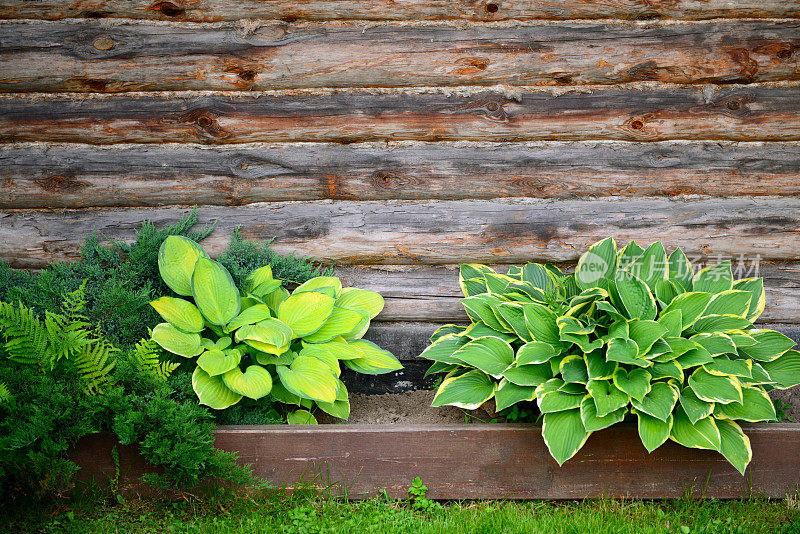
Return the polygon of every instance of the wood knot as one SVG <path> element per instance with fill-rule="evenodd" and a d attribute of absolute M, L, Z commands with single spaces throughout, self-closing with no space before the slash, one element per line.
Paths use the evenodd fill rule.
<path fill-rule="evenodd" d="M 494 102 L 490 102 L 487 106 L 487 109 L 492 112 L 495 112 L 499 110 L 500 106 L 498 103 Z"/>
<path fill-rule="evenodd" d="M 644 123 L 640 120 L 634 120 L 630 123 L 630 127 L 635 130 L 640 130 L 644 127 Z"/>
<path fill-rule="evenodd" d="M 157 2 L 151 5 L 149 9 L 160 12 L 163 15 L 167 17 L 173 18 L 183 16 L 186 10 L 171 2 L 165 1 L 162 2 Z"/>
<path fill-rule="evenodd" d="M 376 187 L 383 189 L 397 190 L 408 184 L 408 180 L 402 178 L 397 174 L 391 171 L 385 170 L 377 170 L 372 173 L 371 180 Z"/>
<path fill-rule="evenodd" d="M 494 13 L 498 12 L 499 8 L 498 4 L 494 3 L 487 3 L 485 7 L 486 12 L 490 13 Z"/>
<path fill-rule="evenodd" d="M 790 59 L 792 55 L 793 51 L 793 49 L 792 45 L 788 45 L 788 46 L 783 47 L 776 52 L 776 56 L 780 59 Z"/>
<path fill-rule="evenodd" d="M 257 75 L 257 71 L 250 69 L 246 69 L 238 73 L 238 75 L 242 80 L 247 81 L 249 82 L 254 80 Z"/>
<path fill-rule="evenodd" d="M 741 105 L 738 101 L 734 100 L 730 100 L 726 105 L 726 106 L 729 110 L 736 111 L 740 109 Z"/>
<path fill-rule="evenodd" d="M 213 121 L 211 117 L 204 115 L 200 115 L 196 120 L 196 124 L 202 128 L 206 129 L 212 126 L 213 125 Z"/>
<path fill-rule="evenodd" d="M 115 43 L 111 38 L 103 36 L 105 37 L 100 37 L 96 39 L 93 43 L 94 48 L 98 50 L 105 51 L 113 49 L 115 45 Z"/>

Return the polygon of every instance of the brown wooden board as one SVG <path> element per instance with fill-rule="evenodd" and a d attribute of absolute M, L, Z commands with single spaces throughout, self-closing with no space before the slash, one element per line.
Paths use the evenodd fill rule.
<path fill-rule="evenodd" d="M 450 201 L 335 201 L 263 203 L 232 207 L 205 206 L 200 212 L 201 221 L 217 220 L 217 231 L 203 242 L 211 254 L 217 254 L 228 244 L 232 230 L 241 224 L 244 237 L 254 239 L 276 239 L 272 249 L 279 253 L 295 252 L 308 257 L 338 264 L 451 264 L 466 261 L 486 263 L 517 263 L 529 261 L 575 261 L 593 242 L 611 235 L 622 243 L 632 239 L 645 243 L 662 240 L 667 248 L 681 247 L 689 255 L 702 254 L 736 259 L 741 255 L 762 260 L 795 260 L 800 258 L 800 199 L 792 197 L 711 199 L 615 198 L 592 200 L 505 199 Z M 188 212 L 187 208 L 95 209 L 54 211 L 14 210 L 0 211 L 0 259 L 19 267 L 40 267 L 47 262 L 75 258 L 80 245 L 93 230 L 109 238 L 130 240 L 143 221 L 150 220 L 157 226 L 169 224 Z"/>
<path fill-rule="evenodd" d="M 6 95 L 0 98 L 0 140 L 96 143 L 193 143 L 216 144 L 274 141 L 313 141 L 354 142 L 376 140 L 445 141 L 449 140 L 496 141 L 613 139 L 626 141 L 691 140 L 775 141 L 800 140 L 800 86 L 792 84 L 713 87 L 631 84 L 617 87 L 576 88 L 553 91 L 532 88 L 510 89 L 460 88 L 450 91 L 445 88 L 369 90 L 365 89 L 288 91 L 246 94 L 193 93 L 124 95 Z"/>
<path fill-rule="evenodd" d="M 238 453 L 242 462 L 252 464 L 255 474 L 288 489 L 299 483 L 357 499 L 376 495 L 382 489 L 392 498 L 402 498 L 417 475 L 429 487 L 428 497 L 434 499 L 582 499 L 588 497 L 677 498 L 690 494 L 710 498 L 740 498 L 755 495 L 780 499 L 800 488 L 800 424 L 752 424 L 744 428 L 752 444 L 753 459 L 743 477 L 719 453 L 685 448 L 669 441 L 650 455 L 641 444 L 635 426 L 616 426 L 593 434 L 578 455 L 559 467 L 548 453 L 541 436 L 541 428 L 531 425 L 360 425 L 221 427 L 216 431 L 216 447 Z M 109 433 L 83 438 L 73 456 L 82 468 L 79 475 L 82 480 L 106 481 L 105 475 L 113 475 L 116 470 L 109 453 L 116 441 Z M 128 475 L 126 482 L 150 469 L 130 447 L 120 451 L 120 470 Z M 131 494 L 142 486 L 129 488 Z"/>
<path fill-rule="evenodd" d="M 616 196 L 671 196 L 679 193 L 718 196 L 800 196 L 800 143 L 758 143 L 680 142 L 634 143 L 609 141 L 603 142 L 476 143 L 424 143 L 418 142 L 339 144 L 295 143 L 212 147 L 178 145 L 152 146 L 113 145 L 106 147 L 79 145 L 19 144 L 0 146 L 0 180 L 4 189 L 0 208 L 65 208 L 172 205 L 176 204 L 233 205 L 267 201 L 340 199 L 361 200 L 408 199 L 484 199 L 504 197 L 566 198 Z"/>
<path fill-rule="evenodd" d="M 0 24 L 0 92 L 58 91 L 107 92 L 178 90 L 236 90 L 357 86 L 388 87 L 430 85 L 575 85 L 654 81 L 678 83 L 745 83 L 799 79 L 800 21 L 745 21 L 730 22 L 643 24 L 628 23 L 478 24 L 327 23 L 204 26 L 191 24 L 99 24 L 95 22 L 29 22 Z"/>
<path fill-rule="evenodd" d="M 92 18 L 124 18 L 154 20 L 173 20 L 203 22 L 234 21 L 246 19 L 319 20 L 363 19 L 368 20 L 435 20 L 458 19 L 481 21 L 516 19 L 580 19 L 613 18 L 648 20 L 658 18 L 670 18 L 694 20 L 726 17 L 771 18 L 800 17 L 800 4 L 795 0 L 739 0 L 732 2 L 721 0 L 706 0 L 699 2 L 688 0 L 616 0 L 600 2 L 587 2 L 583 0 L 417 0 L 196 0 L 36 0 L 1 0 L 0 5 L 0 19 L 39 19 L 56 20 L 81 17 Z"/>

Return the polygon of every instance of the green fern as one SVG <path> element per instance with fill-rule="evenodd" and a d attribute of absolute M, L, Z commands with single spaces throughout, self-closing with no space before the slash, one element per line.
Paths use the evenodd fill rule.
<path fill-rule="evenodd" d="M 120 351 L 104 339 L 96 339 L 91 342 L 81 346 L 79 350 L 74 352 L 73 360 L 79 374 L 84 381 L 84 391 L 89 394 L 101 393 L 108 386 L 114 383 L 110 373 L 116 365 L 115 356 Z"/>
<path fill-rule="evenodd" d="M 142 371 L 151 375 L 163 381 L 167 381 L 172 372 L 180 366 L 179 362 L 161 361 L 162 351 L 159 345 L 151 339 L 142 339 L 134 347 L 132 356 L 137 368 Z"/>
<path fill-rule="evenodd" d="M 11 393 L 6 384 L 0 381 L 0 405 L 6 403 L 11 397 Z"/>
<path fill-rule="evenodd" d="M 36 364 L 49 355 L 51 336 L 47 328 L 33 311 L 20 303 L 16 306 L 10 303 L 0 302 L 0 330 L 5 341 L 3 347 L 9 358 L 16 362 L 26 364 Z"/>

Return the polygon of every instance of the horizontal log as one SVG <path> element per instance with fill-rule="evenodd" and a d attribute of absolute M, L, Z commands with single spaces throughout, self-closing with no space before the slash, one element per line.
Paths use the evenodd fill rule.
<path fill-rule="evenodd" d="M 492 141 L 611 139 L 627 141 L 688 140 L 779 141 L 800 140 L 800 86 L 792 84 L 735 86 L 722 88 L 643 84 L 632 85 L 551 90 L 531 88 L 442 88 L 367 90 L 360 89 L 288 91 L 250 95 L 195 93 L 128 95 L 36 95 L 6 95 L 0 99 L 0 142 L 25 141 L 77 142 L 98 144 L 121 143 L 189 143 L 221 144 L 272 141 L 313 141 L 354 142 L 376 140 L 448 141 L 453 140 Z"/>
<path fill-rule="evenodd" d="M 796 50 L 800 50 L 800 21 L 752 21 L 650 24 L 618 23 L 523 24 L 476 24 L 328 23 L 203 26 L 188 24 L 99 24 L 95 22 L 39 22 L 7 23 L 0 26 L 0 92 L 113 92 L 175 90 L 253 90 L 312 87 L 388 87 L 430 85 L 575 85 L 654 81 L 678 83 L 743 83 L 800 79 Z"/>
<path fill-rule="evenodd" d="M 473 143 L 423 143 L 415 142 L 351 144 L 257 144 L 214 147 L 176 145 L 162 146 L 107 146 L 27 144 L 0 146 L 0 182 L 5 186 L 0 208 L 68 208 L 172 205 L 176 204 L 233 205 L 271 201 L 339 199 L 359 200 L 484 199 L 505 197 L 568 198 L 616 196 L 672 196 L 679 193 L 718 196 L 800 195 L 800 143 L 691 143 L 681 142 L 635 143 L 613 142 Z"/>
<path fill-rule="evenodd" d="M 800 198 L 750 197 L 727 199 L 688 198 L 675 200 L 656 198 L 612 198 L 597 200 L 504 199 L 459 201 L 329 201 L 261 203 L 235 207 L 205 206 L 200 213 L 201 221 L 217 220 L 217 231 L 203 242 L 212 254 L 220 252 L 228 242 L 232 230 L 240 225 L 246 239 L 277 239 L 272 248 L 279 253 L 294 252 L 320 261 L 347 264 L 450 264 L 468 260 L 486 263 L 515 263 L 529 261 L 575 261 L 591 243 L 610 235 L 623 242 L 633 239 L 643 243 L 662 240 L 667 248 L 682 247 L 687 253 L 778 260 L 800 260 Z M 17 267 L 39 267 L 48 262 L 74 258 L 86 235 L 94 231 L 113 239 L 130 240 L 145 219 L 158 226 L 169 224 L 185 214 L 186 208 L 95 209 L 54 211 L 16 210 L 0 211 L 0 258 Z"/>
<path fill-rule="evenodd" d="M 251 19 L 279 19 L 290 22 L 299 20 L 312 21 L 358 19 L 369 20 L 441 20 L 458 19 L 476 21 L 543 19 L 555 20 L 613 18 L 640 20 L 663 18 L 694 20 L 717 18 L 800 18 L 800 4 L 795 0 L 738 0 L 734 2 L 723 0 L 707 0 L 700 2 L 689 0 L 616 0 L 600 2 L 587 2 L 583 0 L 516 0 L 512 2 L 500 0 L 369 0 L 234 0 L 221 1 L 199 0 L 168 0 L 162 1 L 142 0 L 36 0 L 1 0 L 0 5 L 0 19 L 35 19 L 58 20 L 70 18 L 126 18 L 144 20 L 172 20 L 202 22 L 236 21 Z"/>
<path fill-rule="evenodd" d="M 428 499 L 582 499 L 587 497 L 658 498 L 681 498 L 688 494 L 710 498 L 746 498 L 754 494 L 769 498 L 783 498 L 797 489 L 797 473 L 800 468 L 800 424 L 751 424 L 745 427 L 754 456 L 743 477 L 718 452 L 686 448 L 669 441 L 649 455 L 643 446 L 634 425 L 620 425 L 591 434 L 584 448 L 560 468 L 548 453 L 539 426 L 528 425 L 484 424 L 459 425 L 325 425 L 317 427 L 276 426 L 225 426 L 217 428 L 215 444 L 220 449 L 237 453 L 242 464 L 251 464 L 256 475 L 279 487 L 309 486 L 351 498 L 371 497 L 383 489 L 391 498 L 404 498 L 413 478 L 419 476 L 428 487 Z M 79 479 L 104 484 L 123 472 L 119 487 L 134 491 L 143 489 L 139 476 L 153 470 L 132 446 L 118 446 L 115 435 L 104 433 L 84 437 L 75 448 L 72 458 L 80 465 Z M 111 452 L 117 446 L 119 462 L 116 467 Z"/>
<path fill-rule="evenodd" d="M 430 321 L 440 323 L 468 321 L 460 301 L 463 295 L 459 286 L 457 266 L 410 266 L 399 266 L 337 268 L 336 273 L 346 285 L 380 292 L 387 301 L 384 310 L 376 319 L 383 321 Z M 764 279 L 766 294 L 766 308 L 760 320 L 770 322 L 800 323 L 800 264 L 763 262 L 745 255 L 728 258 L 732 260 L 735 279 L 761 275 Z M 704 258 L 690 257 L 696 270 L 708 263 L 715 263 L 727 258 L 713 256 Z M 500 272 L 505 272 L 506 266 L 494 266 Z M 569 271 L 573 265 L 561 266 Z"/>

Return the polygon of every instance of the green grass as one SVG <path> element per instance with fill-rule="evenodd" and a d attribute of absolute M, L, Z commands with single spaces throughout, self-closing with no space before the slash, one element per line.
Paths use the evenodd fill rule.
<path fill-rule="evenodd" d="M 800 503 L 792 497 L 781 501 L 758 499 L 719 501 L 688 498 L 655 502 L 630 500 L 597 499 L 580 502 L 505 502 L 501 501 L 448 503 L 423 513 L 412 510 L 408 502 L 377 498 L 359 502 L 266 493 L 258 497 L 176 502 L 142 501 L 125 501 L 121 504 L 86 499 L 46 506 L 17 506 L 4 509 L 8 516 L 0 520 L 0 532 L 23 532 L 109 534 L 161 533 L 222 534 L 296 533 L 303 534 L 377 532 L 381 534 L 472 533 L 500 534 L 511 533 L 622 533 L 639 534 L 668 532 L 721 534 L 726 533 L 800 533 Z"/>

